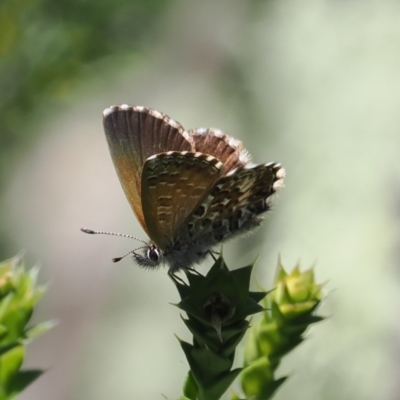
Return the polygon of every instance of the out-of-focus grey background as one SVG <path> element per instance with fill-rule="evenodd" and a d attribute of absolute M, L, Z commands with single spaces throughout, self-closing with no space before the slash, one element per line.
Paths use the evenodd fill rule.
<path fill-rule="evenodd" d="M 136 244 L 128 239 L 86 236 L 78 230 L 81 226 L 132 234 L 146 239 L 122 192 L 109 155 L 102 127 L 102 109 L 112 104 L 128 103 L 154 107 L 188 127 L 215 126 L 244 141 L 255 162 L 280 161 L 287 170 L 286 184 L 261 230 L 250 237 L 227 245 L 224 250 L 231 267 L 243 266 L 260 254 L 255 276 L 264 286 L 271 287 L 278 255 L 289 270 L 300 260 L 303 269 L 315 265 L 317 280 L 326 283 L 327 298 L 320 311 L 329 319 L 310 330 L 309 340 L 285 360 L 280 372 L 291 376 L 275 399 L 399 400 L 398 372 L 400 365 L 399 281 L 400 193 L 400 2 L 392 0 L 316 0 L 312 1 L 170 0 L 117 0 L 25 1 L 5 0 L 0 5 L 0 251 L 2 260 L 25 248 L 28 264 L 41 263 L 41 281 L 50 284 L 34 320 L 59 319 L 59 326 L 29 346 L 26 366 L 46 368 L 48 372 L 19 397 L 23 400 L 62 400 L 157 399 L 178 397 L 188 367 L 174 334 L 189 341 L 177 309 L 170 305 L 179 298 L 164 269 L 156 272 L 139 269 L 130 259 L 112 265 L 111 258 L 129 252 Z"/>

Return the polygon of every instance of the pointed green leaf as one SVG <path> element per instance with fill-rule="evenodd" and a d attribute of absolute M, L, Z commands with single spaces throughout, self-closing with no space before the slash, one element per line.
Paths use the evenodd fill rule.
<path fill-rule="evenodd" d="M 235 313 L 229 321 L 227 321 L 228 324 L 232 323 L 236 323 L 236 321 L 243 319 L 244 319 L 250 316 L 258 313 L 264 311 L 264 308 L 260 305 L 250 298 L 247 298 L 247 300 L 239 305 L 238 306 Z"/>
<path fill-rule="evenodd" d="M 197 293 L 200 295 L 204 292 L 205 288 L 209 285 L 209 282 L 203 275 L 186 272 L 187 280 L 188 278 L 189 286 L 191 291 L 191 295 Z"/>
<path fill-rule="evenodd" d="M 209 280 L 213 280 L 215 275 L 221 271 L 229 271 L 223 258 L 222 255 L 215 261 L 215 262 L 211 268 L 208 272 L 206 276 L 207 279 Z"/>
<path fill-rule="evenodd" d="M 244 267 L 231 271 L 231 275 L 236 283 L 238 290 L 239 297 L 239 301 L 245 301 L 245 299 L 247 299 L 249 291 L 250 281 L 251 275 L 253 268 L 252 266 L 246 266 L 248 267 Z"/>
<path fill-rule="evenodd" d="M 221 397 L 227 390 L 242 370 L 243 369 L 239 368 L 228 372 L 224 374 L 213 384 L 209 385 L 205 387 L 199 386 L 199 394 L 198 396 L 199 400 L 219 400 Z"/>
<path fill-rule="evenodd" d="M 28 339 L 33 339 L 45 333 L 56 325 L 57 325 L 57 321 L 55 320 L 50 320 L 50 321 L 39 323 L 25 330 L 25 337 Z"/>
<path fill-rule="evenodd" d="M 206 317 L 203 311 L 204 310 L 199 309 L 198 305 L 194 301 L 192 297 L 187 297 L 177 304 L 177 307 L 184 311 L 189 315 L 190 315 L 195 318 L 204 323 L 211 326 L 210 322 Z"/>
<path fill-rule="evenodd" d="M 4 354 L 11 350 L 12 349 L 16 348 L 14 347 L 18 347 L 22 344 L 19 342 L 14 342 L 0 347 L 0 357 Z"/>
<path fill-rule="evenodd" d="M 0 342 L 7 336 L 8 332 L 8 330 L 6 326 L 1 324 L 0 325 Z"/>
<path fill-rule="evenodd" d="M 300 337 L 293 337 L 288 341 L 278 347 L 274 348 L 269 357 L 271 363 L 280 362 L 280 359 L 285 355 L 292 351 L 295 348 L 301 344 L 304 340 L 304 338 Z"/>
<path fill-rule="evenodd" d="M 0 304 L 0 321 L 2 321 L 5 315 L 12 300 L 14 296 L 14 293 L 12 292 L 8 294 L 8 295 L 1 299 Z"/>
<path fill-rule="evenodd" d="M 24 346 L 20 345 L 15 346 L 8 351 L 2 354 L 0 358 L 0 382 L 2 386 L 7 388 L 13 378 L 17 375 L 18 371 L 22 364 L 25 355 L 25 351 Z"/>
<path fill-rule="evenodd" d="M 251 299 L 257 303 L 258 303 L 263 300 L 268 293 L 270 293 L 271 292 L 262 291 L 258 292 L 254 292 L 250 291 L 248 294 L 248 295 Z"/>
<path fill-rule="evenodd" d="M 17 395 L 25 389 L 39 377 L 42 375 L 43 371 L 41 370 L 26 370 L 18 372 L 18 373 L 11 382 L 9 386 L 8 392 L 13 396 Z"/>
<path fill-rule="evenodd" d="M 236 349 L 239 344 L 242 340 L 245 334 L 246 334 L 246 330 L 242 330 L 238 332 L 233 336 L 229 339 L 230 340 L 224 341 L 225 346 L 221 349 L 221 354 L 226 357 L 233 357 Z"/>
<path fill-rule="evenodd" d="M 223 326 L 221 331 L 222 339 L 222 344 L 215 330 L 211 328 L 205 328 L 204 325 L 195 319 L 188 318 L 190 319 L 182 319 L 200 346 L 206 346 L 215 351 L 220 352 L 226 356 L 231 354 L 233 345 L 235 348 L 238 343 L 236 343 L 238 337 L 242 337 L 247 330 L 249 323 L 245 320 L 239 321 L 238 323 L 228 326 L 230 327 Z"/>
<path fill-rule="evenodd" d="M 279 281 L 284 280 L 287 275 L 286 271 L 285 271 L 281 262 L 280 258 L 279 257 L 278 262 L 276 269 L 276 274 L 275 283 L 276 285 Z"/>
<path fill-rule="evenodd" d="M 183 393 L 185 397 L 189 400 L 196 400 L 198 391 L 198 387 L 190 371 L 189 371 L 183 387 Z"/>
<path fill-rule="evenodd" d="M 177 288 L 181 299 L 183 299 L 191 295 L 191 290 L 190 286 L 185 284 L 185 285 L 177 281 L 172 277 L 171 278 Z"/>
<path fill-rule="evenodd" d="M 181 346 L 184 351 L 192 372 L 194 378 L 199 387 L 213 383 L 218 375 L 230 369 L 232 365 L 232 361 L 206 348 L 195 348 L 190 344 L 184 341 L 180 341 Z"/>
<path fill-rule="evenodd" d="M 251 397 L 262 398 L 264 397 L 257 397 L 260 395 L 267 392 L 273 385 L 274 379 L 270 364 L 267 357 L 260 357 L 260 358 L 252 362 L 252 364 L 243 370 L 241 376 L 241 385 L 246 397 Z"/>

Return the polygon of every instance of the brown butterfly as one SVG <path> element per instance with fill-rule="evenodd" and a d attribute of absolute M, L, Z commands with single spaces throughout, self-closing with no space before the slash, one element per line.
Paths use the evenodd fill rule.
<path fill-rule="evenodd" d="M 253 164 L 247 151 L 243 149 L 242 143 L 219 130 L 203 128 L 187 131 L 177 122 L 155 110 L 138 106 L 120 105 L 104 109 L 104 127 L 112 159 L 125 194 L 138 220 L 150 238 L 142 253 L 130 252 L 139 265 L 150 268 L 166 263 L 172 275 L 180 269 L 188 269 L 200 262 L 218 245 L 229 239 L 247 232 L 258 226 L 262 220 L 261 215 L 270 209 L 271 196 L 283 186 L 284 170 L 279 163 Z M 105 233 L 85 229 L 81 229 L 87 233 Z M 119 261 L 122 257 L 113 260 Z"/>

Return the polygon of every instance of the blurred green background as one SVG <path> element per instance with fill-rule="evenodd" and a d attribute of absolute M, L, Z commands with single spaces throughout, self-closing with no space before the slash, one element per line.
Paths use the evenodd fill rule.
<path fill-rule="evenodd" d="M 231 267 L 243 266 L 261 254 L 255 274 L 263 286 L 270 287 L 279 253 L 288 269 L 300 259 L 304 268 L 315 265 L 318 281 L 327 283 L 328 296 L 320 312 L 330 318 L 312 329 L 309 340 L 282 365 L 282 373 L 292 375 L 275 399 L 372 400 L 399 399 L 398 370 L 400 366 L 399 278 L 400 236 L 400 2 L 393 0 L 240 1 L 148 0 L 3 0 L 0 4 L 0 250 L 2 260 L 25 248 L 29 264 L 41 262 L 41 281 L 49 281 L 49 289 L 36 316 L 37 321 L 57 317 L 61 324 L 29 347 L 27 365 L 49 370 L 19 398 L 26 400 L 61 400 L 158 399 L 178 396 L 188 367 L 174 334 L 189 340 L 178 311 L 168 303 L 179 301 L 165 270 L 156 272 L 141 270 L 129 258 L 114 266 L 110 259 L 130 251 L 135 245 L 127 239 L 86 236 L 79 231 L 80 226 L 132 234 L 146 239 L 129 207 L 112 166 L 102 128 L 102 110 L 112 104 L 128 103 L 154 107 L 188 127 L 215 126 L 244 141 L 255 162 L 280 161 L 287 170 L 286 188 L 279 195 L 261 230 L 248 238 L 228 244 L 224 250 Z"/>

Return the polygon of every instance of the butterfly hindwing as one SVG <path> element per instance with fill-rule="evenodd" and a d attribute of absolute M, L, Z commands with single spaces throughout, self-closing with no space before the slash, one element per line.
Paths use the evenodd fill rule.
<path fill-rule="evenodd" d="M 196 241 L 208 243 L 212 246 L 233 236 L 244 232 L 259 224 L 260 220 L 258 216 L 269 209 L 270 196 L 280 189 L 283 185 L 284 170 L 278 163 L 256 165 L 251 164 L 237 169 L 218 180 L 211 191 L 190 217 L 187 222 L 187 228 L 192 241 Z"/>

